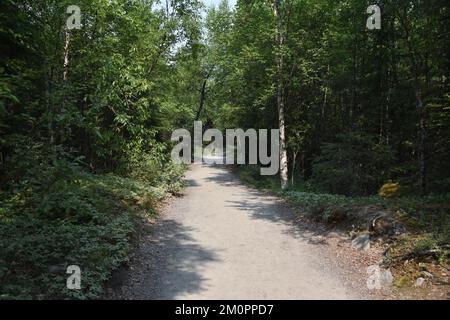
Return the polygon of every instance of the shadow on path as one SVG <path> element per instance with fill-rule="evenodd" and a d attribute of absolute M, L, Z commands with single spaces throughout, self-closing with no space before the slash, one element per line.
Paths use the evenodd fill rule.
<path fill-rule="evenodd" d="M 201 268 L 209 262 L 217 260 L 214 253 L 202 247 L 195 242 L 190 235 L 191 230 L 172 219 L 162 219 L 153 227 L 154 232 L 142 239 L 142 245 L 134 259 L 133 269 L 125 271 L 122 287 L 121 298 L 130 299 L 149 299 L 153 300 L 176 299 L 184 295 L 200 293 L 204 289 Z"/>
<path fill-rule="evenodd" d="M 323 244 L 315 241 L 318 236 L 326 236 L 332 233 L 339 233 L 334 228 L 326 227 L 324 225 L 310 221 L 303 223 L 299 218 L 303 217 L 299 208 L 289 205 L 286 201 L 275 196 L 266 191 L 261 191 L 248 186 L 244 184 L 232 173 L 227 168 L 222 167 L 219 172 L 209 176 L 205 180 L 211 183 L 216 183 L 222 186 L 240 186 L 245 189 L 245 196 L 243 200 L 242 195 L 236 199 L 231 199 L 226 201 L 228 207 L 247 212 L 255 219 L 263 219 L 275 223 L 285 224 L 288 227 L 286 233 L 292 236 L 306 240 L 311 244 Z"/>

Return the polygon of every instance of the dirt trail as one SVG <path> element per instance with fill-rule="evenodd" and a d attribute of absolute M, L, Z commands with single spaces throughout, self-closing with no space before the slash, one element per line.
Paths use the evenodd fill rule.
<path fill-rule="evenodd" d="M 292 224 L 293 212 L 276 198 L 244 186 L 224 168 L 209 166 L 193 166 L 186 176 L 188 185 L 184 196 L 176 199 L 164 209 L 164 213 L 154 227 L 151 235 L 144 239 L 133 268 L 129 273 L 127 282 L 121 289 L 120 297 L 127 299 L 366 299 L 364 279 L 348 279 L 348 274 L 336 262 L 336 256 L 332 256 L 323 246 L 308 241 L 311 235 Z"/>

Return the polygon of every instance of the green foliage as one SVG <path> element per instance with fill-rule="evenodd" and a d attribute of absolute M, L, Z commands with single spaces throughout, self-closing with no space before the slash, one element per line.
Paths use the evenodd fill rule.
<path fill-rule="evenodd" d="M 449 100 L 450 78 L 448 65 L 449 25 L 446 21 L 450 13 L 447 2 L 443 0 L 421 1 L 381 1 L 382 30 L 366 31 L 366 21 L 369 15 L 365 14 L 368 3 L 356 0 L 343 1 L 307 0 L 280 1 L 283 46 L 275 43 L 275 21 L 270 1 L 247 1 L 241 0 L 232 14 L 223 6 L 209 13 L 207 27 L 210 34 L 208 45 L 222 58 L 217 60 L 207 107 L 215 126 L 219 128 L 273 128 L 278 126 L 276 92 L 278 78 L 282 79 L 289 167 L 294 183 L 311 182 L 322 191 L 350 195 L 376 194 L 384 182 L 391 180 L 400 182 L 406 194 L 449 193 L 450 161 Z M 279 52 L 283 59 L 282 71 L 278 75 L 275 56 Z M 420 131 L 422 122 L 425 132 Z"/>
<path fill-rule="evenodd" d="M 388 146 L 373 143 L 373 138 L 365 136 L 350 134 L 352 135 L 337 135 L 337 143 L 329 143 L 324 145 L 321 150 L 321 155 L 315 161 L 313 168 L 313 180 L 315 184 L 324 191 L 338 194 L 357 195 L 363 194 L 367 195 L 376 192 L 385 179 L 389 176 L 388 168 L 392 158 L 392 154 Z"/>
<path fill-rule="evenodd" d="M 167 193 L 180 191 L 183 168 L 171 163 L 169 153 L 171 131 L 191 119 L 191 113 L 179 109 L 170 90 L 178 79 L 166 76 L 179 71 L 177 58 L 172 55 L 175 45 L 181 50 L 198 37 L 200 4 L 196 1 L 185 0 L 170 4 L 169 12 L 151 7 L 154 2 L 145 0 L 127 1 L 82 0 L 75 3 L 65 0 L 21 1 L 7 0 L 0 4 L 0 299 L 25 298 L 71 298 L 82 299 L 99 297 L 104 282 L 119 265 L 127 261 L 135 228 L 135 217 L 154 213 L 155 206 Z M 67 291 L 65 268 L 72 263 L 82 268 L 82 291 Z M 82 29 L 66 31 L 67 7 L 74 4 L 80 6 L 82 13 Z M 193 91 L 183 87 L 178 91 L 179 96 Z M 192 60 L 189 51 L 185 60 Z"/>
<path fill-rule="evenodd" d="M 30 168 L 25 180 L 13 187 L 15 191 L 1 195 L 0 218 L 0 295 L 2 299 L 29 299 L 69 298 L 80 299 L 97 298 L 102 292 L 104 281 L 110 277 L 112 271 L 128 260 L 131 247 L 131 241 L 136 232 L 135 226 L 136 218 L 154 214 L 153 202 L 149 203 L 147 199 L 160 200 L 166 193 L 146 183 L 109 174 L 103 175 L 93 175 L 84 171 L 75 163 L 59 160 L 56 165 L 41 165 L 37 168 Z M 66 290 L 66 268 L 70 265 L 79 265 L 82 271 L 82 291 Z M 171 173 L 173 177 L 178 173 Z"/>
<path fill-rule="evenodd" d="M 242 166 L 237 168 L 237 174 L 241 181 L 245 183 L 254 187 L 259 188 L 273 190 L 277 190 L 279 186 L 278 178 L 270 176 L 261 176 L 260 167 L 255 165 L 249 165 L 247 166 Z"/>
<path fill-rule="evenodd" d="M 385 198 L 378 196 L 348 196 L 317 192 L 311 185 L 306 184 L 281 192 L 277 177 L 263 177 L 259 175 L 259 168 L 255 166 L 242 166 L 237 169 L 237 174 L 242 181 L 256 188 L 271 191 L 284 198 L 299 208 L 301 212 L 315 220 L 329 224 L 340 222 L 356 225 L 362 221 L 352 221 L 356 218 L 365 222 L 363 213 L 368 206 L 375 210 L 387 210 L 394 213 L 396 219 L 406 226 L 408 230 L 414 237 L 408 240 L 408 244 L 417 243 L 417 248 L 427 249 L 438 249 L 438 253 L 441 259 L 447 259 L 449 250 L 440 248 L 450 243 L 450 194 L 441 195 L 413 196 L 405 196 L 389 198 Z"/>
<path fill-rule="evenodd" d="M 281 191 L 278 181 L 275 177 L 266 177 L 262 178 L 259 173 L 259 168 L 256 166 L 245 166 L 238 168 L 237 173 L 240 179 L 251 186 L 261 189 L 269 190 L 287 199 L 291 202 L 299 207 L 306 214 L 318 220 L 327 222 L 327 217 L 338 211 L 345 212 L 357 207 L 368 205 L 372 205 L 385 206 L 384 200 L 378 196 L 362 197 L 352 197 L 341 195 L 322 193 L 312 190 L 311 186 L 305 185 L 301 188 L 291 188 L 286 191 Z"/>
<path fill-rule="evenodd" d="M 445 208 L 435 210 L 424 206 L 448 201 L 446 194 L 450 191 L 450 81 L 448 51 L 450 45 L 448 17 L 450 13 L 446 0 L 414 1 L 385 0 L 382 4 L 382 30 L 365 31 L 367 3 L 362 1 L 297 0 L 281 1 L 279 30 L 283 38 L 282 45 L 275 42 L 275 21 L 270 1 L 239 0 L 234 11 L 224 1 L 218 8 L 209 10 L 203 22 L 198 0 L 169 1 L 169 8 L 154 5 L 155 1 L 139 0 L 129 1 L 81 0 L 77 3 L 82 9 L 82 29 L 68 32 L 65 28 L 66 8 L 73 3 L 68 0 L 7 0 L 0 3 L 0 251 L 1 294 L 5 298 L 71 297 L 86 298 L 97 296 L 101 290 L 101 283 L 115 267 L 126 260 L 136 209 L 152 212 L 156 203 L 168 192 L 178 193 L 182 186 L 180 178 L 184 169 L 171 163 L 169 157 L 171 132 L 177 128 L 191 129 L 193 120 L 201 118 L 208 128 L 277 128 L 277 82 L 282 84 L 282 97 L 285 107 L 288 155 L 293 184 L 286 196 L 311 212 L 329 216 L 332 210 L 345 211 L 352 205 L 374 203 L 404 210 L 409 221 L 427 230 L 438 223 L 443 228 L 429 233 L 446 236 Z M 61 290 L 65 275 L 48 273 L 48 267 L 70 263 L 85 264 L 85 287 L 79 296 Z M 400 182 L 404 194 L 426 194 L 430 197 L 388 199 L 358 196 L 375 194 L 384 183 L 391 180 Z M 238 171 L 242 179 L 261 188 L 278 189 L 276 177 L 260 177 L 258 167 Z M 277 56 L 284 62 L 277 66 Z"/>
<path fill-rule="evenodd" d="M 168 156 L 161 153 L 156 154 L 140 154 L 129 158 L 128 168 L 130 177 L 154 187 L 154 188 L 159 189 L 159 192 L 163 194 L 168 193 L 179 193 L 184 186 L 180 178 L 186 169 L 186 166 L 174 164 Z"/>

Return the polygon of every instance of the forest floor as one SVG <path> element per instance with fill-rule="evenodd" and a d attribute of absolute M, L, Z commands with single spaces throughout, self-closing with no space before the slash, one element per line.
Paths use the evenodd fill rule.
<path fill-rule="evenodd" d="M 350 240 L 343 234 L 327 231 L 320 226 L 299 220 L 298 211 L 280 198 L 244 185 L 228 170 L 222 167 L 193 165 L 186 176 L 187 186 L 182 196 L 170 200 L 162 207 L 160 217 L 147 223 L 150 228 L 144 233 L 129 268 L 118 271 L 108 285 L 107 298 L 112 299 L 391 299 L 396 297 L 389 289 L 369 290 L 367 286 L 367 267 L 379 263 L 382 256 L 381 249 L 374 248 L 367 252 L 351 249 Z"/>

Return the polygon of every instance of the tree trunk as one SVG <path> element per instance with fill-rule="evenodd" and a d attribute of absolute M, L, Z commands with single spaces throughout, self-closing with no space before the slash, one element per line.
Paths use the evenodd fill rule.
<path fill-rule="evenodd" d="M 62 86 L 63 90 L 63 94 L 62 98 L 61 107 L 59 110 L 59 114 L 62 116 L 66 112 L 67 98 L 67 91 L 66 93 L 67 87 L 68 74 L 69 64 L 69 58 L 70 38 L 70 34 L 68 30 L 67 29 L 65 36 L 64 52 L 63 75 L 63 82 Z M 59 142 L 62 143 L 64 139 L 65 132 L 64 131 L 64 125 L 63 123 L 60 127 L 59 134 Z"/>
<path fill-rule="evenodd" d="M 48 125 L 49 143 L 53 151 L 53 149 L 55 141 L 54 135 L 53 120 L 54 115 L 53 114 L 53 109 L 51 103 L 50 95 L 51 93 L 50 84 L 52 72 L 50 70 L 46 70 L 45 87 L 45 98 L 46 108 L 49 114 L 48 119 Z"/>
<path fill-rule="evenodd" d="M 206 95 L 206 87 L 208 79 L 207 77 L 203 82 L 200 92 L 200 102 L 198 111 L 196 117 L 196 121 L 199 121 L 201 116 L 202 111 L 203 112 Z"/>
<path fill-rule="evenodd" d="M 285 131 L 285 110 L 283 93 L 284 89 L 283 82 L 283 54 L 282 50 L 284 42 L 284 38 L 282 28 L 282 19 L 280 11 L 280 0 L 273 0 L 273 9 L 276 26 L 276 39 L 277 51 L 276 55 L 277 75 L 277 102 L 279 122 L 280 138 L 280 171 L 281 187 L 284 191 L 288 186 L 288 164 Z"/>
<path fill-rule="evenodd" d="M 328 90 L 328 80 L 330 72 L 330 65 L 328 65 L 327 70 L 327 78 L 325 86 L 324 98 L 322 106 L 322 121 L 325 117 L 325 110 L 327 102 Z"/>
<path fill-rule="evenodd" d="M 295 171 L 296 161 L 298 153 L 298 150 L 294 150 L 293 153 L 292 160 L 292 164 L 291 181 L 291 186 L 294 187 L 295 179 Z"/>
<path fill-rule="evenodd" d="M 425 192 L 427 186 L 426 183 L 426 152 L 425 148 L 426 140 L 426 125 L 425 110 L 423 104 L 422 95 L 420 89 L 416 89 L 415 95 L 416 97 L 416 105 L 419 115 L 419 144 L 418 148 L 419 154 L 419 184 L 423 193 Z"/>
<path fill-rule="evenodd" d="M 68 71 L 69 61 L 69 53 L 70 39 L 70 35 L 69 31 L 66 31 L 65 43 L 64 50 L 64 56 L 63 75 L 63 81 L 66 82 L 67 80 Z"/>

